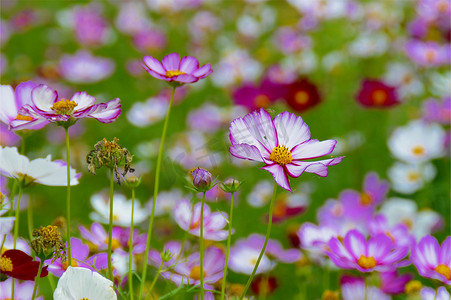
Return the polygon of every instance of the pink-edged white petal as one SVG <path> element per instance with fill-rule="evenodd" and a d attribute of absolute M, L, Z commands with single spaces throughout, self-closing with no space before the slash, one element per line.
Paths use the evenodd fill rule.
<path fill-rule="evenodd" d="M 167 78 L 166 75 L 162 75 L 156 72 L 148 67 L 144 64 L 141 63 L 141 64 L 148 73 L 155 78 L 163 80 L 168 80 L 168 76 Z"/>
<path fill-rule="evenodd" d="M 448 236 L 444 242 L 442 244 L 440 250 L 439 259 L 439 263 L 447 265 L 447 266 L 451 266 L 451 236 Z"/>
<path fill-rule="evenodd" d="M 173 77 L 169 78 L 172 80 L 170 81 L 176 81 L 184 83 L 192 83 L 198 81 L 198 78 L 192 75 L 188 74 L 183 74 Z"/>
<path fill-rule="evenodd" d="M 338 141 L 332 140 L 321 141 L 315 140 L 310 140 L 300 144 L 299 144 L 292 149 L 291 152 L 293 159 L 296 160 L 310 159 L 319 157 L 330 154 L 333 150 L 337 142 Z M 279 136 L 280 136 L 279 130 L 278 132 Z"/>
<path fill-rule="evenodd" d="M 186 57 L 183 57 L 180 63 L 180 71 L 185 72 L 183 73 L 191 74 L 200 67 L 197 59 L 193 57 L 189 56 L 184 56 Z"/>
<path fill-rule="evenodd" d="M 88 117 L 94 118 L 103 123 L 109 123 L 113 122 L 120 116 L 121 112 L 121 108 L 120 99 L 118 98 L 114 98 L 116 99 L 111 100 L 106 103 L 101 103 L 95 110 L 95 111 L 89 114 Z"/>
<path fill-rule="evenodd" d="M 27 157 L 19 154 L 16 147 L 0 147 L 0 173 L 9 177 L 18 178 L 19 174 L 27 174 L 30 162 Z"/>
<path fill-rule="evenodd" d="M 356 230 L 352 230 L 348 232 L 343 241 L 344 244 L 346 248 L 353 257 L 358 260 L 361 255 L 367 256 L 366 245 L 366 240 L 362 233 Z"/>
<path fill-rule="evenodd" d="M 192 75 L 197 77 L 201 79 L 206 77 L 213 72 L 213 71 L 210 64 L 207 64 L 198 69 L 193 72 Z"/>
<path fill-rule="evenodd" d="M 27 81 L 19 84 L 15 89 L 15 91 L 16 101 L 18 109 L 19 109 L 25 105 L 30 104 L 32 104 L 31 94 L 33 89 L 37 87 L 39 85 L 36 83 L 31 81 Z"/>
<path fill-rule="evenodd" d="M 67 186 L 67 170 L 66 165 L 56 161 L 51 161 L 50 155 L 45 158 L 39 158 L 34 160 L 30 162 L 29 169 L 27 175 L 35 179 L 35 182 L 45 185 L 52 186 Z M 71 186 L 79 184 L 77 174 L 74 168 L 70 168 Z"/>
<path fill-rule="evenodd" d="M 276 146 L 278 146 L 277 133 L 271 118 L 270 114 L 264 109 L 260 109 L 246 115 L 243 119 L 248 131 L 258 142 L 262 146 L 266 149 L 269 154 L 271 153 Z M 260 151 L 265 158 L 264 152 Z M 246 134 L 246 132 L 243 133 Z"/>
<path fill-rule="evenodd" d="M 162 60 L 162 64 L 164 68 L 168 71 L 180 70 L 180 57 L 178 53 L 173 53 L 166 55 Z"/>
<path fill-rule="evenodd" d="M 46 85 L 40 85 L 32 90 L 32 102 L 37 109 L 38 111 L 46 113 L 53 113 L 53 110 L 51 108 L 53 105 L 57 100 L 58 96 L 57 91 L 52 89 Z"/>
<path fill-rule="evenodd" d="M 392 241 L 387 235 L 382 233 L 383 234 L 378 234 L 370 238 L 368 242 L 367 252 L 366 256 L 375 258 L 376 261 L 379 261 L 379 259 L 385 256 L 393 247 L 394 246 Z"/>
<path fill-rule="evenodd" d="M 145 56 L 143 59 L 147 69 L 153 70 L 155 72 L 161 75 L 165 75 L 166 73 L 166 71 L 161 63 L 156 59 L 151 56 Z"/>
<path fill-rule="evenodd" d="M 274 165 L 268 165 L 261 168 L 269 172 L 273 175 L 273 177 L 277 184 L 286 190 L 290 191 L 291 193 L 291 188 L 289 183 L 288 178 L 283 167 L 277 164 L 272 164 Z"/>
<path fill-rule="evenodd" d="M 310 139 L 310 131 L 308 125 L 304 122 L 302 118 L 292 113 L 286 112 L 277 115 L 274 119 L 274 125 L 277 132 L 279 145 L 285 145 L 291 150 L 297 145 L 302 143 Z"/>
<path fill-rule="evenodd" d="M 241 159 L 246 159 L 256 161 L 264 162 L 260 152 L 257 147 L 252 145 L 246 144 L 236 144 L 229 147 L 229 152 L 234 156 Z"/>
<path fill-rule="evenodd" d="M 17 107 L 17 103 L 16 103 L 14 91 L 12 87 L 8 85 L 0 85 L 0 121 L 1 121 L 6 124 L 9 125 L 10 121 L 16 118 L 18 111 L 21 107 Z"/>
<path fill-rule="evenodd" d="M 87 94 L 86 92 L 77 92 L 72 96 L 71 100 L 78 104 L 77 105 L 75 108 L 75 111 L 79 111 L 84 110 L 89 107 L 95 104 L 96 98 Z"/>
<path fill-rule="evenodd" d="M 343 157 L 338 157 L 324 160 L 307 162 L 299 161 L 294 161 L 291 163 L 286 165 L 286 168 L 290 176 L 297 178 L 304 172 L 313 173 L 318 175 L 324 177 L 328 175 L 328 166 L 335 165 L 342 161 Z"/>

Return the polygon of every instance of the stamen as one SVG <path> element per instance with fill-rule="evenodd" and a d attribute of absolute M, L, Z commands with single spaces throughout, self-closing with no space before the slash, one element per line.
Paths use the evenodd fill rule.
<path fill-rule="evenodd" d="M 412 148 L 412 153 L 417 156 L 420 156 L 425 154 L 425 148 L 422 146 L 416 146 Z"/>
<path fill-rule="evenodd" d="M 3 272 L 11 272 L 13 269 L 13 265 L 11 259 L 8 257 L 1 257 L 0 260 L 0 270 Z"/>
<path fill-rule="evenodd" d="M 178 70 L 170 70 L 166 71 L 166 76 L 170 78 L 181 75 L 186 74 L 185 72 Z"/>
<path fill-rule="evenodd" d="M 32 117 L 28 116 L 26 116 L 18 114 L 15 119 L 16 120 L 28 121 L 32 121 L 33 119 Z"/>
<path fill-rule="evenodd" d="M 360 203 L 365 206 L 369 205 L 371 204 L 373 200 L 371 196 L 367 193 L 361 193 L 360 199 Z"/>
<path fill-rule="evenodd" d="M 378 90 L 373 91 L 372 96 L 374 103 L 374 104 L 379 105 L 383 105 L 387 99 L 388 97 L 388 95 L 386 91 L 380 89 L 376 89 Z"/>
<path fill-rule="evenodd" d="M 363 255 L 362 254 L 358 260 L 357 264 L 361 267 L 365 269 L 369 269 L 374 268 L 377 264 L 377 263 L 373 256 L 367 257 Z"/>
<path fill-rule="evenodd" d="M 71 115 L 73 112 L 75 107 L 79 105 L 74 101 L 72 100 L 61 99 L 60 101 L 54 103 L 52 107 L 50 108 L 56 113 L 62 115 Z"/>
<path fill-rule="evenodd" d="M 451 270 L 448 266 L 443 264 L 439 264 L 435 269 L 436 272 L 444 276 L 447 280 L 451 280 Z"/>
<path fill-rule="evenodd" d="M 191 269 L 189 277 L 193 278 L 195 280 L 200 280 L 200 266 L 195 266 Z M 203 272 L 203 278 L 204 276 L 204 279 L 206 274 L 204 270 Z"/>
<path fill-rule="evenodd" d="M 280 146 L 278 146 L 274 148 L 270 155 L 269 159 L 282 166 L 292 162 L 293 160 L 290 150 L 284 145 Z"/>

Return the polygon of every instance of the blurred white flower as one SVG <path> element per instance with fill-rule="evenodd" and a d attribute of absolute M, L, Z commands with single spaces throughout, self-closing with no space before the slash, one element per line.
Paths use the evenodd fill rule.
<path fill-rule="evenodd" d="M 397 93 L 403 101 L 405 97 L 413 96 L 422 94 L 424 90 L 423 85 L 419 79 L 415 76 L 416 70 L 413 69 L 411 65 L 403 63 L 389 63 L 387 71 L 384 77 L 384 82 L 392 86 L 397 86 Z"/>
<path fill-rule="evenodd" d="M 411 194 L 423 188 L 425 184 L 429 182 L 434 178 L 436 174 L 436 170 L 434 166 L 430 163 L 422 164 L 407 164 L 400 162 L 396 162 L 388 171 L 388 176 L 391 181 L 393 190 L 405 194 Z"/>

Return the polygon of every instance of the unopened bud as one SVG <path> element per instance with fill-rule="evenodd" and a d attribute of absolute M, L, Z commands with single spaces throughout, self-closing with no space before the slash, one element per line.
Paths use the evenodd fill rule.
<path fill-rule="evenodd" d="M 200 168 L 197 168 L 190 172 L 193 179 L 193 184 L 196 189 L 201 192 L 205 192 L 211 189 L 212 187 L 212 179 L 213 181 L 212 175 L 210 172 L 204 169 Z"/>
<path fill-rule="evenodd" d="M 167 249 L 162 252 L 161 252 L 160 256 L 162 261 L 165 262 L 167 262 L 171 260 L 174 255 L 169 249 Z"/>
<path fill-rule="evenodd" d="M 242 184 L 243 183 L 233 178 L 228 178 L 220 186 L 223 191 L 229 193 L 233 193 L 237 191 L 238 191 Z"/>

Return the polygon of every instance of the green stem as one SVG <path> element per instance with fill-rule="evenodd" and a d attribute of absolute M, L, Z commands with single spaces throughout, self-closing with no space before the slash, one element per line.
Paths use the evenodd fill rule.
<path fill-rule="evenodd" d="M 277 184 L 275 181 L 274 185 L 273 194 L 270 202 L 268 223 L 267 230 L 267 231 L 262 249 L 260 253 L 255 266 L 248 280 L 241 296 L 240 295 L 240 300 L 242 300 L 246 294 L 247 290 L 248 290 L 256 272 L 263 255 L 266 249 L 270 234 L 272 225 L 272 217 L 273 207 L 274 201 L 276 197 L 277 188 Z"/>
<path fill-rule="evenodd" d="M 29 202 L 27 212 L 28 230 L 30 242 L 32 239 L 32 234 L 34 226 L 33 223 L 33 212 L 32 201 L 32 197 L 33 196 L 29 195 Z"/>
<path fill-rule="evenodd" d="M 151 295 L 151 291 L 153 290 L 154 285 L 155 285 L 160 274 L 164 263 L 164 261 L 162 261 L 157 271 L 157 273 L 152 282 L 148 292 L 149 294 L 150 295 Z"/>
<path fill-rule="evenodd" d="M 135 194 L 135 190 L 136 189 L 132 188 L 132 203 L 131 220 L 130 231 L 129 252 L 129 270 L 128 274 L 129 290 L 130 299 L 133 300 L 133 296 L 132 269 L 133 249 L 133 238 L 134 220 L 133 222 L 134 214 L 134 208 Z"/>
<path fill-rule="evenodd" d="M 224 270 L 222 286 L 221 293 L 221 300 L 224 300 L 225 296 L 225 289 L 227 273 L 228 266 L 229 252 L 230 252 L 232 224 L 233 210 L 234 193 L 232 191 L 231 195 L 230 210 L 229 217 L 227 246 L 226 253 Z"/>
<path fill-rule="evenodd" d="M 114 282 L 112 266 L 112 257 L 111 259 L 112 251 L 112 241 L 113 219 L 113 204 L 114 182 L 114 170 L 112 167 L 110 170 L 110 194 L 109 221 L 109 228 L 108 235 L 109 233 L 108 244 L 108 275 L 110 280 Z"/>
<path fill-rule="evenodd" d="M 203 256 L 204 250 L 203 231 L 203 216 L 206 192 L 203 192 L 202 198 L 201 201 L 200 222 L 200 241 L 199 239 L 200 245 L 200 280 L 201 296 L 201 300 L 204 300 L 204 283 L 203 276 L 204 278 L 203 265 Z"/>
<path fill-rule="evenodd" d="M 367 300 L 367 283 L 366 276 L 364 276 L 364 300 Z"/>
<path fill-rule="evenodd" d="M 69 134 L 68 127 L 65 127 L 66 144 L 67 174 L 67 190 L 66 207 L 67 229 L 67 238 L 66 236 L 68 247 L 68 265 L 71 266 L 72 259 L 71 254 L 71 207 L 70 176 L 70 149 Z"/>
<path fill-rule="evenodd" d="M 36 296 L 37 288 L 38 287 L 41 273 L 44 261 L 41 258 L 38 271 L 36 278 L 35 277 L 35 282 L 32 296 L 32 300 L 34 300 Z"/>
<path fill-rule="evenodd" d="M 148 253 L 149 251 L 153 225 L 156 200 L 158 193 L 159 185 L 160 171 L 163 153 L 165 138 L 172 105 L 175 91 L 177 87 L 173 87 L 170 102 L 168 108 L 167 114 L 164 122 L 159 151 L 157 161 L 156 168 L 153 201 L 152 206 L 152 210 L 147 233 L 146 249 L 144 257 L 144 263 L 143 270 L 141 278 L 142 280 L 140 285 L 139 294 L 139 299 L 142 299 L 142 295 L 146 279 L 147 271 Z"/>
<path fill-rule="evenodd" d="M 10 195 L 9 196 L 10 201 L 9 216 L 13 216 L 14 214 L 14 206 L 13 206 L 15 194 L 16 194 L 16 190 L 18 185 L 18 181 L 16 180 L 14 180 Z"/>
<path fill-rule="evenodd" d="M 18 199 L 15 214 L 14 233 L 14 249 L 16 249 L 16 244 L 18 236 L 19 226 L 19 219 L 20 213 L 19 215 L 20 208 L 20 204 L 22 193 L 22 187 L 23 186 L 19 185 L 19 188 Z"/>
<path fill-rule="evenodd" d="M 54 278 L 52 274 L 48 274 L 48 276 L 47 276 L 50 286 L 52 293 L 52 295 L 55 289 L 55 283 Z"/>

